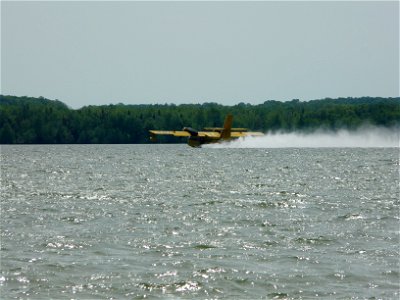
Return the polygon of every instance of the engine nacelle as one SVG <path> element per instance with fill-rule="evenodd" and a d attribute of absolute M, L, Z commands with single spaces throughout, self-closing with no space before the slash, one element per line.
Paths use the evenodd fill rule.
<path fill-rule="evenodd" d="M 198 136 L 198 130 L 194 129 L 190 127 L 184 127 L 183 130 L 184 131 L 188 132 L 191 136 Z"/>

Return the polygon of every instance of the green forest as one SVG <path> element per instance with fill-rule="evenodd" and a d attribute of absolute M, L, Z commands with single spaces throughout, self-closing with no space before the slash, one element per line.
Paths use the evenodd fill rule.
<path fill-rule="evenodd" d="M 142 105 L 129 105 L 119 104 L 115 105 L 87 106 L 77 109 L 71 109 L 61 101 L 42 98 L 23 97 L 0 95 L 0 144 L 114 144 L 149 143 L 148 130 L 153 129 L 178 130 L 185 126 L 201 129 L 205 127 L 215 127 L 222 126 L 225 116 L 230 112 L 234 117 L 234 127 L 244 127 L 254 130 L 266 132 L 288 132 L 295 131 L 310 132 L 320 129 L 335 131 L 342 129 L 354 130 L 365 124 L 378 126 L 400 128 L 400 98 L 390 98 L 372 97 L 327 99 L 304 101 L 295 100 L 283 102 L 270 100 L 258 105 L 254 105 L 243 103 L 231 106 L 227 106 L 214 103 L 176 105 L 172 104 Z M 167 137 L 160 142 L 175 142 L 186 141 L 171 137 Z"/>

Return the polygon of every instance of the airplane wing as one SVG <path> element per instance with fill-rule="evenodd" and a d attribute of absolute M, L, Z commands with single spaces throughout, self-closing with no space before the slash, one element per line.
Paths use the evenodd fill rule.
<path fill-rule="evenodd" d="M 154 130 L 150 130 L 149 132 L 153 135 L 170 135 L 180 137 L 189 137 L 190 135 L 190 133 L 186 131 L 172 131 Z"/>
<path fill-rule="evenodd" d="M 255 136 L 263 136 L 265 135 L 261 132 L 231 132 L 231 137 L 236 138 L 240 137 Z"/>
<path fill-rule="evenodd" d="M 198 136 L 205 137 L 216 138 L 220 138 L 221 134 L 218 132 L 214 132 L 210 131 L 210 132 L 199 131 L 198 134 Z"/>
<path fill-rule="evenodd" d="M 148 131 L 152 134 L 150 135 L 170 135 L 180 137 L 188 137 L 192 135 L 189 132 L 185 131 L 172 131 L 154 130 L 150 130 Z M 203 137 L 211 137 L 218 138 L 220 137 L 220 133 L 216 132 L 208 132 L 201 131 L 197 132 L 197 135 Z"/>
<path fill-rule="evenodd" d="M 157 134 L 158 135 L 169 135 L 179 137 L 189 137 L 192 135 L 187 131 L 174 131 L 154 130 L 150 130 L 151 137 L 149 138 L 155 142 Z M 199 131 L 195 136 L 203 137 L 207 138 L 216 139 L 220 139 L 221 137 L 221 133 L 216 131 Z M 231 132 L 231 137 L 234 138 L 244 137 L 251 136 L 263 136 L 264 134 L 260 132 Z"/>

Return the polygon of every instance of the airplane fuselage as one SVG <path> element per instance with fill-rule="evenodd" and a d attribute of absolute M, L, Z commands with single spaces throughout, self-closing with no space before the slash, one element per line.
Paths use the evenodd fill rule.
<path fill-rule="evenodd" d="M 201 147 L 201 145 L 206 144 L 217 143 L 230 140 L 232 139 L 211 138 L 210 137 L 196 136 L 191 136 L 189 137 L 188 138 L 188 145 L 192 147 Z"/>

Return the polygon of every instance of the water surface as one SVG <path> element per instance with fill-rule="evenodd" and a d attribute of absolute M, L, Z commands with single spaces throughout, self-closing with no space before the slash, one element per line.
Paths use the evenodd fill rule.
<path fill-rule="evenodd" d="M 2 299 L 42 299 L 46 298 L 75 299 L 184 299 L 193 298 L 206 299 L 315 298 L 372 298 L 399 299 L 399 156 L 397 148 L 251 149 L 194 149 L 184 145 L 45 145 L 41 146 L 1 146 L 1 265 L 0 286 Z"/>

